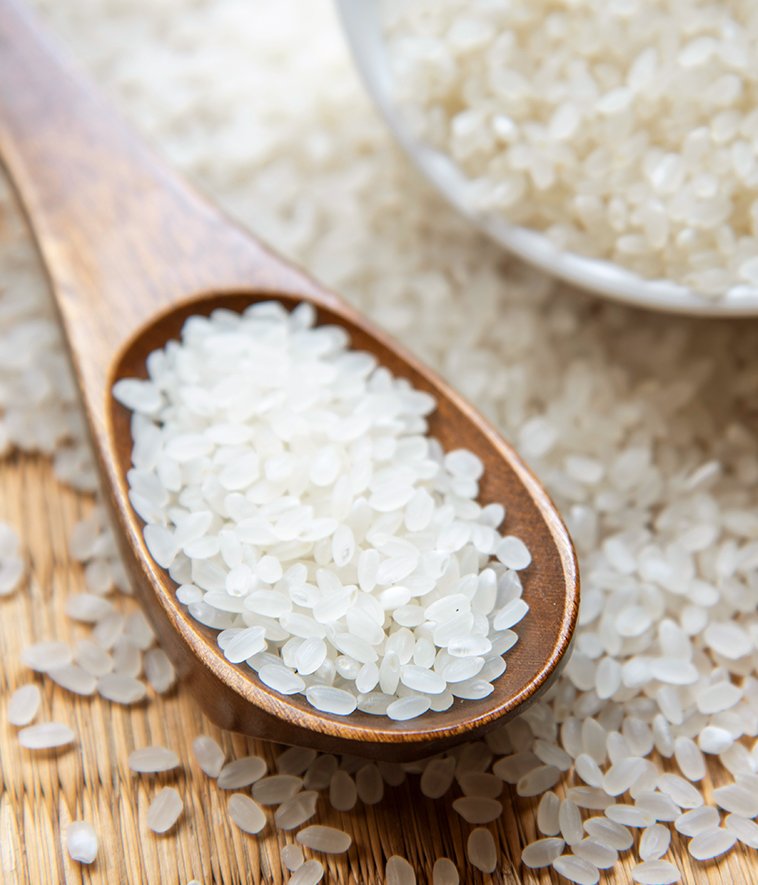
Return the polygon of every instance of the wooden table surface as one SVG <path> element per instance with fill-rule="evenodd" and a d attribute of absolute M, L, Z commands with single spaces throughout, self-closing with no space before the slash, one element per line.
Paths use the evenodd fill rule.
<path fill-rule="evenodd" d="M 196 766 L 189 747 L 199 733 L 213 734 L 232 757 L 258 752 L 272 762 L 279 748 L 218 731 L 205 720 L 194 704 L 189 685 L 127 710 L 97 698 L 78 698 L 38 676 L 43 693 L 43 717 L 69 723 L 78 733 L 77 745 L 58 752 L 34 753 L 20 749 L 12 727 L 0 718 L 0 869 L 3 883 L 143 883 L 172 885 L 196 878 L 205 883 L 283 883 L 288 879 L 279 859 L 280 848 L 294 837 L 275 832 L 271 823 L 259 837 L 245 835 L 230 824 L 225 809 L 226 796 Z M 92 500 L 59 484 L 46 458 L 16 454 L 0 463 L 0 518 L 14 525 L 23 539 L 29 561 L 29 579 L 14 596 L 0 599 L 0 651 L 4 665 L 0 674 L 0 709 L 5 709 L 8 693 L 31 677 L 19 662 L 19 650 L 29 642 L 57 638 L 72 641 L 90 634 L 89 628 L 71 621 L 63 614 L 66 596 L 83 588 L 82 568 L 68 555 L 67 538 L 74 523 L 92 507 Z M 325 883 L 363 885 L 382 882 L 385 859 L 395 852 L 406 857 L 417 870 L 419 883 L 429 882 L 433 859 L 444 854 L 458 863 L 464 885 L 486 882 L 565 882 L 549 872 L 530 872 L 519 865 L 520 847 L 535 837 L 535 800 L 520 800 L 507 786 L 503 791 L 504 817 L 490 826 L 499 844 L 500 862 L 496 875 L 483 877 L 465 864 L 465 842 L 470 829 L 451 809 L 451 797 L 433 802 L 421 796 L 415 775 L 400 788 L 388 788 L 383 803 L 344 814 L 333 812 L 322 797 L 315 821 L 343 828 L 352 833 L 354 844 L 347 856 L 325 859 Z M 691 864 L 683 840 L 674 834 L 670 858 L 683 870 L 683 882 L 746 885 L 758 881 L 757 853 L 738 845 L 726 859 L 706 865 Z M 166 782 L 175 785 L 184 797 L 185 811 L 175 831 L 161 838 L 148 831 L 144 817 L 152 795 Z M 93 821 L 101 840 L 97 861 L 89 868 L 70 862 L 62 847 L 61 832 L 76 817 Z M 172 747 L 182 759 L 182 768 L 166 776 L 134 776 L 125 762 L 132 748 L 155 743 Z M 600 880 L 609 883 L 631 883 L 632 852 L 626 852 L 621 865 Z"/>

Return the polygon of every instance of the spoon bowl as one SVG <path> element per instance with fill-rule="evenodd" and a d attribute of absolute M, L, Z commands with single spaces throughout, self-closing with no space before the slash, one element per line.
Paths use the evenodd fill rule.
<path fill-rule="evenodd" d="M 344 301 L 259 243 L 164 168 L 78 75 L 71 72 L 12 0 L 0 0 L 0 81 L 11 86 L 0 93 L 0 154 L 12 177 L 27 212 L 50 277 L 77 378 L 121 553 L 134 587 L 165 648 L 205 712 L 220 726 L 279 742 L 400 761 L 430 755 L 487 729 L 535 700 L 557 673 L 572 636 L 578 608 L 578 577 L 574 551 L 564 525 L 544 490 L 501 436 L 449 386 Z M 112 385 L 121 378 L 146 376 L 147 355 L 179 336 L 185 319 L 221 308 L 240 311 L 254 302 L 275 299 L 289 309 L 306 300 L 316 308 L 317 322 L 341 325 L 349 333 L 352 347 L 372 352 L 383 366 L 434 396 L 439 407 L 429 420 L 430 431 L 446 449 L 464 447 L 476 452 L 485 464 L 479 500 L 507 504 L 509 530 L 526 540 L 534 560 L 526 574 L 524 595 L 531 614 L 519 626 L 519 641 L 508 654 L 508 668 L 485 701 L 457 700 L 449 710 L 401 722 L 357 712 L 345 718 L 314 710 L 302 696 L 283 696 L 263 685 L 251 669 L 228 662 L 217 645 L 216 632 L 196 622 L 176 599 L 176 584 L 150 557 L 143 538 L 143 523 L 129 504 L 126 474 L 131 465 L 130 413 L 112 397 Z"/>

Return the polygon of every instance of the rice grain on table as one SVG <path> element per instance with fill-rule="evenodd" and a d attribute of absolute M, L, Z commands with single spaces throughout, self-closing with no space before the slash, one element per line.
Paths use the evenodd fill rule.
<path fill-rule="evenodd" d="M 352 838 L 349 834 L 334 827 L 319 825 L 311 825 L 298 832 L 296 838 L 297 842 L 312 850 L 330 854 L 340 854 L 348 851 L 352 842 Z"/>
<path fill-rule="evenodd" d="M 450 858 L 442 857 L 436 859 L 432 869 L 432 880 L 431 885 L 459 885 L 460 881 L 460 876 L 457 868 Z"/>
<path fill-rule="evenodd" d="M 417 881 L 415 871 L 409 862 L 404 858 L 398 855 L 394 855 L 388 858 L 385 868 L 385 880 L 386 885 L 416 885 Z"/>
<path fill-rule="evenodd" d="M 177 790 L 171 786 L 161 789 L 152 800 L 147 812 L 146 820 L 148 828 L 158 834 L 164 834 L 173 828 L 181 815 L 184 807 L 183 801 Z"/>
<path fill-rule="evenodd" d="M 70 727 L 62 723 L 52 722 L 42 722 L 22 728 L 18 733 L 18 739 L 21 746 L 33 750 L 42 750 L 66 746 L 75 741 L 76 735 Z"/>
<path fill-rule="evenodd" d="M 203 737 L 197 739 L 194 748 L 199 763 L 205 772 L 211 777 L 216 777 L 218 786 L 222 789 L 238 789 L 258 783 L 265 775 L 267 770 L 267 762 L 259 756 L 248 756 L 223 764 L 223 752 L 212 739 Z M 301 779 L 295 779 L 299 784 Z"/>
<path fill-rule="evenodd" d="M 38 686 L 32 682 L 16 689 L 9 699 L 7 709 L 7 718 L 9 723 L 16 726 L 25 726 L 32 722 L 36 716 L 41 702 L 41 694 Z"/>
<path fill-rule="evenodd" d="M 307 861 L 299 867 L 295 871 L 288 881 L 290 885 L 315 885 L 322 880 L 325 871 L 323 866 L 318 860 L 312 859 Z"/>
<path fill-rule="evenodd" d="M 484 873 L 494 873 L 498 863 L 498 855 L 496 843 L 490 830 L 483 827 L 477 827 L 471 831 L 467 839 L 466 852 L 469 862 L 477 869 Z"/>
<path fill-rule="evenodd" d="M 266 826 L 266 815 L 262 808 L 251 797 L 241 793 L 235 793 L 229 797 L 227 805 L 229 815 L 235 824 L 243 831 L 250 834 L 257 834 Z"/>
<path fill-rule="evenodd" d="M 92 825 L 85 821 L 73 821 L 66 828 L 65 833 L 66 847 L 71 859 L 84 864 L 90 864 L 95 861 L 98 850 L 98 839 L 97 834 Z"/>
<path fill-rule="evenodd" d="M 179 757 L 174 751 L 164 747 L 155 745 L 136 749 L 129 754 L 128 763 L 130 770 L 139 773 L 152 773 L 169 771 L 178 767 L 180 763 Z"/>

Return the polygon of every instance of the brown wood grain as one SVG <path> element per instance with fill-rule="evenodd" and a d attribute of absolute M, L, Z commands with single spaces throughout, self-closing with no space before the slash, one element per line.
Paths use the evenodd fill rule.
<path fill-rule="evenodd" d="M 182 885 L 195 876 L 203 883 L 279 885 L 288 878 L 279 861 L 280 848 L 293 838 L 275 833 L 270 823 L 260 837 L 245 836 L 229 823 L 225 810 L 226 795 L 203 775 L 191 757 L 191 741 L 200 732 L 214 735 L 233 757 L 256 751 L 272 761 L 279 747 L 219 730 L 204 718 L 187 687 L 129 710 L 96 698 L 75 698 L 43 677 L 35 677 L 43 692 L 43 714 L 71 724 L 79 736 L 76 747 L 48 755 L 21 750 L 14 731 L 0 716 L 0 878 L 4 885 L 58 885 L 62 883 Z M 502 860 L 494 876 L 483 876 L 464 864 L 465 841 L 470 830 L 451 809 L 452 796 L 433 802 L 420 795 L 417 778 L 413 775 L 403 787 L 388 788 L 381 804 L 342 815 L 329 809 L 326 798 L 320 798 L 316 820 L 346 829 L 355 842 L 347 857 L 326 860 L 326 885 L 380 885 L 387 856 L 395 852 L 408 858 L 417 870 L 419 885 L 427 885 L 434 859 L 442 854 L 458 862 L 463 885 L 525 882 L 530 885 L 566 882 L 546 872 L 531 872 L 519 866 L 520 848 L 535 835 L 536 800 L 518 799 L 507 786 L 503 791 L 504 816 L 492 826 Z M 88 511 L 92 501 L 60 485 L 45 458 L 16 457 L 0 463 L 0 518 L 18 528 L 29 556 L 30 580 L 13 596 L 0 600 L 0 709 L 4 710 L 9 692 L 33 677 L 17 663 L 23 644 L 57 637 L 72 642 L 90 631 L 64 615 L 65 597 L 84 588 L 82 570 L 67 554 L 67 537 L 74 522 Z M 705 865 L 692 863 L 683 841 L 675 833 L 669 858 L 683 870 L 683 882 L 698 885 L 751 885 L 758 880 L 758 854 L 739 845 L 723 860 Z M 66 859 L 60 835 L 68 820 L 84 817 L 94 822 L 102 842 L 96 863 L 86 869 Z M 186 807 L 176 831 L 160 838 L 146 829 L 145 814 L 151 798 L 164 783 L 178 787 Z M 179 772 L 156 777 L 136 776 L 125 767 L 129 751 L 149 743 L 161 743 L 175 749 L 183 762 Z M 601 881 L 610 885 L 629 885 L 633 852 L 627 852 L 613 874 L 603 873 Z M 720 773 L 707 787 L 729 780 Z"/>
<path fill-rule="evenodd" d="M 396 759 L 416 758 L 458 743 L 463 735 L 479 733 L 533 701 L 557 674 L 577 620 L 579 585 L 575 554 L 564 524 L 543 488 L 500 434 L 447 384 L 346 303 L 239 229 L 161 164 L 98 97 L 89 84 L 62 62 L 15 0 L 0 0 L 0 82 L 9 86 L 0 92 L 0 154 L 21 197 L 47 268 L 71 355 L 124 562 L 166 649 L 207 714 L 221 726 L 280 741 Z M 519 627 L 520 642 L 508 655 L 508 670 L 487 699 L 455 702 L 449 710 L 400 723 L 358 712 L 347 718 L 317 712 L 300 696 L 285 698 L 263 685 L 249 669 L 230 664 L 216 645 L 214 632 L 196 623 L 176 600 L 174 583 L 148 556 L 140 521 L 128 502 L 126 477 L 131 451 L 129 416 L 110 396 L 111 385 L 119 377 L 144 375 L 146 355 L 178 334 L 185 317 L 223 306 L 236 309 L 273 296 L 290 308 L 305 299 L 318 309 L 319 320 L 347 327 L 354 346 L 371 352 L 393 372 L 433 395 L 439 405 L 428 426 L 446 449 L 465 447 L 479 454 L 486 468 L 480 491 L 483 503 L 498 501 L 507 505 L 510 530 L 528 543 L 534 561 L 526 574 L 524 595 L 532 610 Z"/>

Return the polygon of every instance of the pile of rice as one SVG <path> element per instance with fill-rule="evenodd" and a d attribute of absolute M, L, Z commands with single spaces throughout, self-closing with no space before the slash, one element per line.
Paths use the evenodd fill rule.
<path fill-rule="evenodd" d="M 569 3 L 552 0 L 411 0 L 383 0 L 383 11 L 396 101 L 416 136 L 450 156 L 471 182 L 467 198 L 472 208 L 544 233 L 561 249 L 614 262 L 648 279 L 669 279 L 712 299 L 755 296 L 758 288 L 758 87 L 753 62 L 758 41 L 758 20 L 749 0 L 720 4 L 693 0 Z"/>
<path fill-rule="evenodd" d="M 573 658 L 549 696 L 511 724 L 441 758 L 405 768 L 299 750 L 231 759 L 207 736 L 197 735 L 194 762 L 135 733 L 129 763 L 152 796 L 140 824 L 162 834 L 198 812 L 186 808 L 187 779 L 161 789 L 149 775 L 184 765 L 186 778 L 212 778 L 218 790 L 229 790 L 228 816 L 249 840 L 273 830 L 291 834 L 280 860 L 296 885 L 319 882 L 330 852 L 354 869 L 366 861 L 362 813 L 352 827 L 348 812 L 358 803 L 377 804 L 409 775 L 441 811 L 466 822 L 466 854 L 433 863 L 435 883 L 476 881 L 477 870 L 526 875 L 499 851 L 505 818 L 519 812 L 522 830 L 543 837 L 523 852 L 526 866 L 549 865 L 573 881 L 591 883 L 620 861 L 638 882 L 665 884 L 679 879 L 670 845 L 693 862 L 758 846 L 758 678 L 758 553 L 757 328 L 648 316 L 590 300 L 507 260 L 442 206 L 395 151 L 352 75 L 328 2 L 263 4 L 256 11 L 240 0 L 130 5 L 90 1 L 69 9 L 48 1 L 46 10 L 95 75 L 175 162 L 263 235 L 354 301 L 447 376 L 503 429 L 545 481 L 572 529 L 583 571 L 583 601 Z M 61 642 L 45 617 L 35 621 L 34 643 L 17 663 L 5 661 L 13 699 L 6 728 L 19 730 L 25 769 L 35 767 L 34 749 L 53 745 L 93 766 L 95 748 L 68 724 L 65 702 L 71 692 L 102 697 L 77 701 L 107 718 L 112 703 L 163 705 L 162 693 L 173 691 L 173 673 L 133 604 L 107 528 L 97 510 L 71 534 L 71 556 L 85 563 L 82 580 L 66 603 L 67 614 L 81 623 L 76 642 Z M 60 480 L 83 490 L 95 487 L 64 353 L 41 273 L 4 186 L 0 198 L 5 223 L 0 241 L 3 291 L 0 301 L 0 434 L 6 448 L 53 453 Z M 3 529 L 0 562 L 6 611 L 26 594 L 40 599 L 35 571 L 21 579 L 16 538 Z M 58 835 L 81 863 L 98 856 L 97 830 L 107 824 L 94 818 Z M 396 856 L 382 859 L 388 882 L 427 881 L 433 872 Z M 330 806 L 340 811 L 347 832 L 321 827 Z M 538 813 L 530 819 L 531 797 L 540 797 Z"/>

